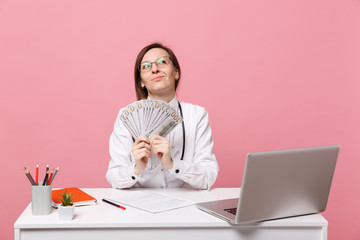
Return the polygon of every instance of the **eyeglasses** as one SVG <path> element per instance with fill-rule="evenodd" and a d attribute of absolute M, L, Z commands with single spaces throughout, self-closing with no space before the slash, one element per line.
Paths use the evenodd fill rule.
<path fill-rule="evenodd" d="M 159 57 L 155 62 L 143 62 L 138 66 L 138 70 L 142 72 L 147 72 L 151 70 L 152 66 L 153 63 L 154 63 L 158 66 L 156 67 L 162 68 L 166 67 L 171 61 L 169 57 L 167 56 L 162 56 L 164 57 Z"/>

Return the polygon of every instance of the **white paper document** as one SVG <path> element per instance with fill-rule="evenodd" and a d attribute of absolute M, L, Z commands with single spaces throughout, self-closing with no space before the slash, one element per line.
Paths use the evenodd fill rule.
<path fill-rule="evenodd" d="M 106 199 L 113 202 L 126 205 L 143 210 L 149 212 L 153 213 L 157 213 L 193 205 L 195 204 L 194 202 L 184 199 L 149 190 L 144 190 L 140 189 L 142 190 L 121 191 L 113 194 Z"/>

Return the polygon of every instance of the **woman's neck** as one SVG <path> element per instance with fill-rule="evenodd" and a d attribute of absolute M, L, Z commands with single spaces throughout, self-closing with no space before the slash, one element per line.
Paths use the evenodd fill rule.
<path fill-rule="evenodd" d="M 172 100 L 174 99 L 175 95 L 175 93 L 171 94 L 161 96 L 163 95 L 153 95 L 149 94 L 149 98 L 153 100 L 160 100 L 168 103 Z"/>

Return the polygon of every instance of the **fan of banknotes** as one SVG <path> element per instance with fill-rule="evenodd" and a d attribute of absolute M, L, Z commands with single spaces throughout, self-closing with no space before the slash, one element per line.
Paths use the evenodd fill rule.
<path fill-rule="evenodd" d="M 182 117 L 180 116 L 178 112 L 167 103 L 162 101 L 148 99 L 144 100 L 137 101 L 131 104 L 124 108 L 120 116 L 120 118 L 124 125 L 129 131 L 134 139 L 138 138 L 140 136 L 144 136 L 150 139 L 152 135 L 156 134 L 164 137 L 176 126 L 183 121 Z"/>

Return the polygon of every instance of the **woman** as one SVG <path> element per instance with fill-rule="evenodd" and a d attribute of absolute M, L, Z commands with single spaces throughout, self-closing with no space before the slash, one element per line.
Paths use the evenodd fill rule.
<path fill-rule="evenodd" d="M 215 182 L 218 172 L 218 165 L 212 149 L 213 145 L 207 112 L 202 107 L 178 101 L 176 91 L 181 75 L 180 66 L 172 50 L 158 43 L 154 43 L 143 48 L 138 55 L 135 65 L 135 87 L 138 100 L 147 98 L 155 100 L 161 100 L 166 102 L 180 113 L 184 120 L 184 124 L 180 124 L 165 137 L 155 135 L 149 139 L 145 137 L 139 137 L 134 140 L 129 132 L 122 123 L 119 117 L 123 109 L 120 110 L 114 126 L 114 130 L 110 138 L 110 152 L 111 158 L 106 176 L 107 180 L 113 188 L 147 187 L 189 187 L 203 189 L 209 189 Z"/>

